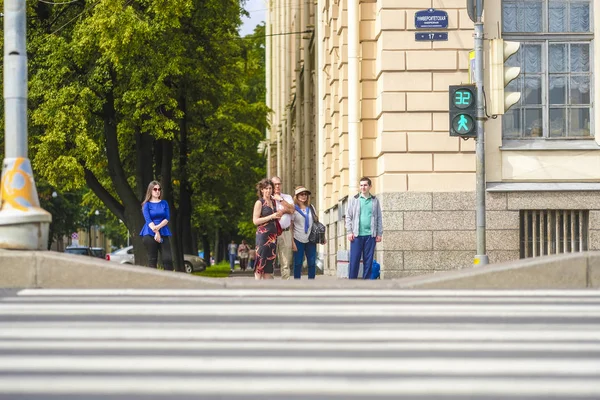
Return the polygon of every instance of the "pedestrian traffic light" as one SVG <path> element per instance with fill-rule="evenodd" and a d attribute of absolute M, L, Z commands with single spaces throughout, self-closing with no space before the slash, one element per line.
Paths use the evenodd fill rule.
<path fill-rule="evenodd" d="M 477 106 L 476 85 L 455 85 L 449 87 L 449 99 L 450 103 L 449 110 L 449 114 L 450 136 L 456 136 L 466 138 L 473 138 L 477 136 L 476 122 L 477 116 Z"/>
<path fill-rule="evenodd" d="M 505 87 L 520 74 L 520 67 L 504 67 L 504 62 L 511 56 L 519 50 L 520 46 L 519 42 L 504 41 L 503 39 L 490 39 L 489 56 L 490 63 L 489 68 L 490 72 L 489 81 L 490 88 L 489 93 L 489 112 L 493 115 L 503 115 L 508 109 L 519 101 L 521 96 L 521 92 L 506 92 Z"/>

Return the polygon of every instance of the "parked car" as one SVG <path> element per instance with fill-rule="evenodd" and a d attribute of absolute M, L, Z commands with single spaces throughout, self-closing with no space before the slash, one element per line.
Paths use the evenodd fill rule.
<path fill-rule="evenodd" d="M 104 259 L 106 254 L 106 252 L 104 248 L 98 247 L 91 247 L 90 249 L 93 256 L 96 257 Z"/>
<path fill-rule="evenodd" d="M 105 249 L 98 247 L 74 246 L 69 246 L 65 248 L 65 253 L 80 255 L 95 257 L 105 259 Z"/>
<path fill-rule="evenodd" d="M 121 264 L 134 264 L 134 259 L 133 246 L 127 246 L 129 247 L 122 248 L 106 255 L 106 260 L 120 263 Z"/>
<path fill-rule="evenodd" d="M 193 255 L 184 254 L 184 267 L 186 273 L 199 272 L 203 272 L 206 268 L 206 264 L 203 258 Z"/>
<path fill-rule="evenodd" d="M 133 246 L 128 246 L 106 255 L 106 259 L 110 261 L 117 262 L 124 264 L 134 264 L 135 260 L 133 250 Z M 206 264 L 203 259 L 195 255 L 184 254 L 184 267 L 186 273 L 199 272 L 206 270 Z"/>

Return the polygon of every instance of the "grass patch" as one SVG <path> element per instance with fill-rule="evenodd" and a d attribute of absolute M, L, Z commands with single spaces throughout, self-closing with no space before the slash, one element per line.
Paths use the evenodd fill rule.
<path fill-rule="evenodd" d="M 206 277 L 219 278 L 224 278 L 229 277 L 230 273 L 230 266 L 228 261 L 223 261 L 218 264 L 208 267 L 205 271 L 193 273 L 194 275 Z"/>

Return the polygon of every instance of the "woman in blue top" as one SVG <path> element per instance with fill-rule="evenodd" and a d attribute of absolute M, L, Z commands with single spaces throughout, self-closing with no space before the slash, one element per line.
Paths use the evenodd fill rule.
<path fill-rule="evenodd" d="M 167 225 L 170 218 L 170 212 L 168 202 L 162 199 L 162 191 L 159 181 L 152 181 L 148 186 L 145 198 L 142 204 L 142 211 L 146 222 L 141 230 L 140 235 L 147 250 L 149 267 L 153 268 L 157 268 L 158 251 L 160 251 L 162 257 L 164 270 L 173 270 L 170 240 L 171 233 Z"/>

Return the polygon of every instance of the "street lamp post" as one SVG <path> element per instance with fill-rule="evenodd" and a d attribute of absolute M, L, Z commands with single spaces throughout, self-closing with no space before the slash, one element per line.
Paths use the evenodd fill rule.
<path fill-rule="evenodd" d="M 43 250 L 47 248 L 49 225 L 52 219 L 51 214 L 41 208 L 27 151 L 27 72 L 25 0 L 4 0 L 4 87 L 5 125 L 5 156 L 2 167 L 0 198 L 0 249 Z"/>
<path fill-rule="evenodd" d="M 94 236 L 96 236 L 98 230 L 96 222 L 97 222 L 97 218 L 100 214 L 99 210 L 95 210 L 94 213 L 89 216 L 88 225 L 88 247 L 92 247 L 92 226 L 94 226 Z M 96 240 L 94 240 L 94 245 L 97 245 Z"/>

